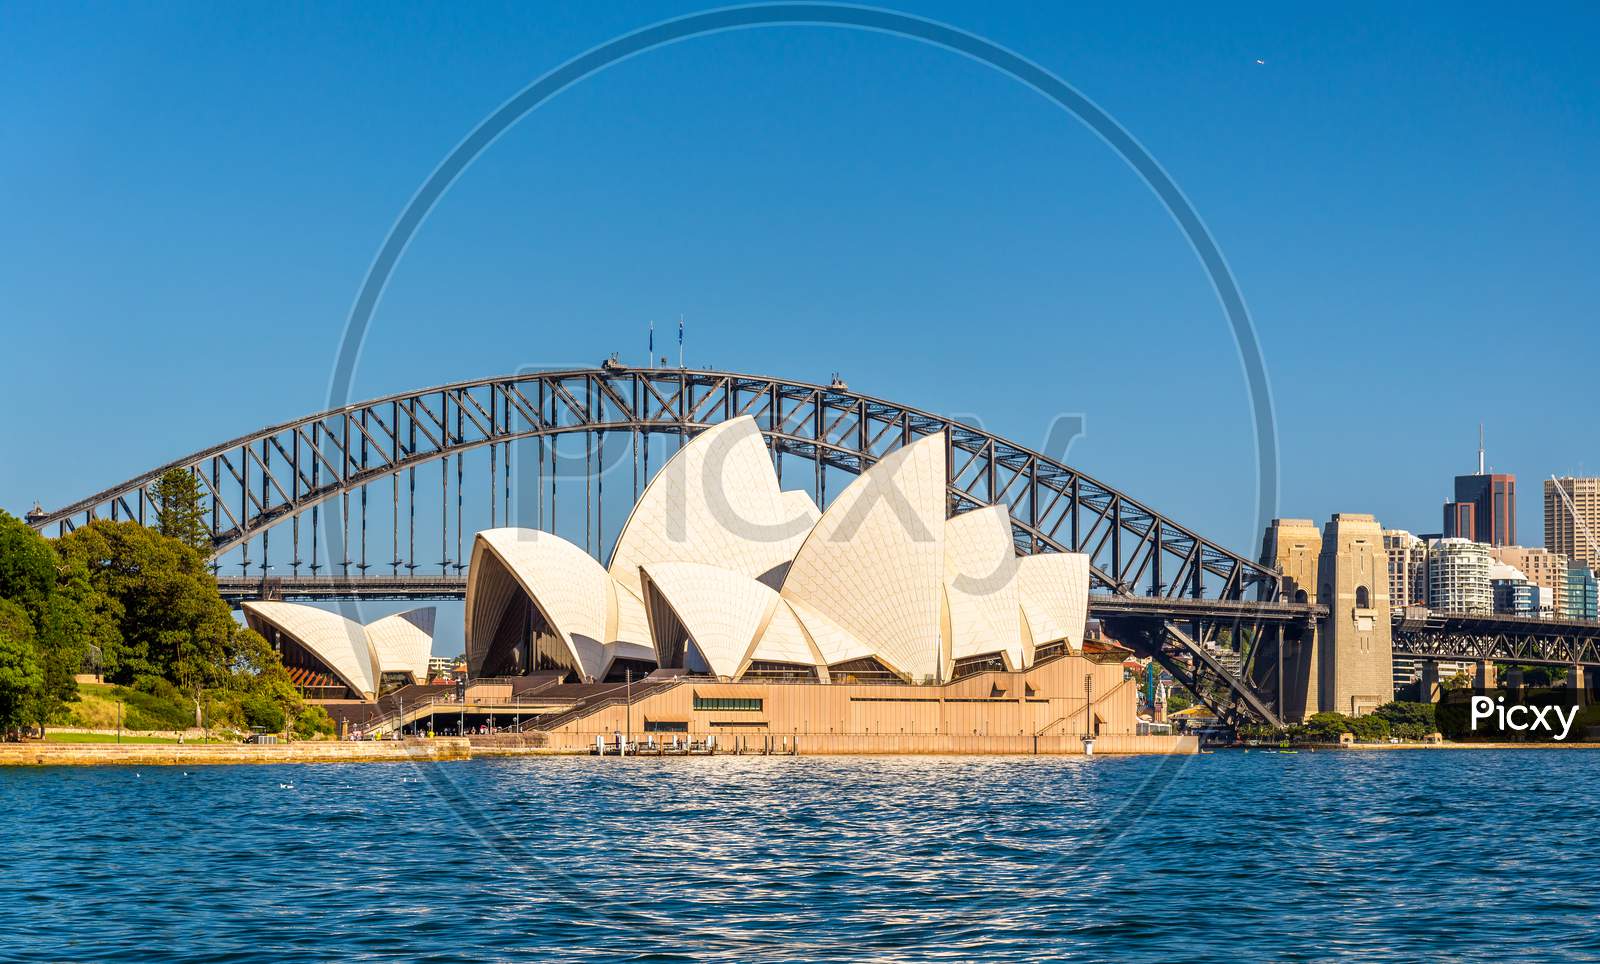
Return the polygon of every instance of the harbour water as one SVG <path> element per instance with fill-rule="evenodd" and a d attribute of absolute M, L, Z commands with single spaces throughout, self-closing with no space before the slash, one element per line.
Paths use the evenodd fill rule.
<path fill-rule="evenodd" d="M 219 961 L 358 960 L 1055 960 L 1600 959 L 1598 756 L 1588 751 L 1243 752 L 1136 758 L 547 758 L 441 763 L 177 768 L 17 768 L 0 770 L 0 826 L 7 870 L 6 959 Z"/>

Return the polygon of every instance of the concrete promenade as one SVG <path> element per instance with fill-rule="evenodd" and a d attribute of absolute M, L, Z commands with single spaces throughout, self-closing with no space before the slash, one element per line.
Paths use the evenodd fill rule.
<path fill-rule="evenodd" d="M 45 742 L 0 743 L 0 766 L 282 764 L 371 762 L 446 761 L 515 756 L 590 755 L 594 741 L 552 746 L 537 734 L 522 736 L 447 737 L 398 741 L 319 741 L 258 745 L 230 744 L 55 743 Z M 994 737 L 976 738 L 924 736 L 856 735 L 801 736 L 798 755 L 1080 755 L 1083 747 L 1079 738 L 1043 738 L 1036 743 L 1031 737 Z M 1095 755 L 1190 754 L 1198 751 L 1196 738 L 1184 736 L 1101 736 L 1096 742 Z M 718 756 L 736 752 L 734 740 L 719 744 Z M 785 756 L 789 748 L 774 741 L 772 753 Z M 745 755 L 760 755 L 759 747 L 747 744 L 742 751 Z"/>

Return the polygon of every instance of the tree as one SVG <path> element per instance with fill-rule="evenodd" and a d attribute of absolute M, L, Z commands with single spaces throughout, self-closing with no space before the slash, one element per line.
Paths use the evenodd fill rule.
<path fill-rule="evenodd" d="M 36 656 L 33 625 L 26 610 L 13 600 L 0 599 L 0 732 L 10 735 L 31 721 L 33 704 L 43 683 Z"/>
<path fill-rule="evenodd" d="M 1393 701 L 1379 706 L 1373 713 L 1389 722 L 1392 731 L 1398 732 L 1403 728 L 1407 728 L 1408 733 L 1420 729 L 1424 736 L 1436 730 L 1435 717 L 1435 706 L 1431 703 L 1407 701 Z"/>
<path fill-rule="evenodd" d="M 320 737 L 332 737 L 337 729 L 330 716 L 323 707 L 315 705 L 307 705 L 294 721 L 294 733 L 300 739 L 314 739 Z"/>
<path fill-rule="evenodd" d="M 103 654 L 107 679 L 125 685 L 144 675 L 165 677 L 194 699 L 204 687 L 222 683 L 227 675 L 228 648 L 237 628 L 202 555 L 190 546 L 134 523 L 97 520 L 58 539 L 57 548 L 69 567 L 81 566 L 89 587 L 104 598 L 101 609 L 115 624 L 116 632 L 104 634 L 115 648 Z"/>
<path fill-rule="evenodd" d="M 1356 739 L 1365 742 L 1379 742 L 1386 741 L 1390 734 L 1390 725 L 1387 719 L 1374 713 L 1360 716 L 1352 717 L 1347 720 L 1348 729 Z"/>
<path fill-rule="evenodd" d="M 40 674 L 40 684 L 25 702 L 27 722 L 42 726 L 63 703 L 76 699 L 76 676 L 82 665 L 86 649 L 115 645 L 115 627 L 89 582 L 84 567 L 66 564 L 50 543 L 15 518 L 0 511 L 0 599 L 9 600 L 27 614 L 30 624 L 34 666 Z"/>
<path fill-rule="evenodd" d="M 20 520 L 0 510 L 0 599 L 8 599 L 21 606 L 36 626 L 46 609 L 48 598 L 56 586 L 58 559 L 50 544 Z"/>
<path fill-rule="evenodd" d="M 1310 742 L 1325 743 L 1338 743 L 1341 734 L 1352 731 L 1350 718 L 1336 712 L 1318 712 L 1305 721 L 1305 736 Z"/>
<path fill-rule="evenodd" d="M 206 502 L 195 474 L 186 468 L 175 468 L 167 471 L 158 479 L 151 493 L 156 506 L 156 531 L 185 545 L 207 557 L 212 551 L 211 529 L 205 519 Z"/>
<path fill-rule="evenodd" d="M 1465 670 L 1460 670 L 1452 677 L 1439 683 L 1441 690 L 1447 692 L 1473 688 L 1475 682 L 1472 674 Z"/>

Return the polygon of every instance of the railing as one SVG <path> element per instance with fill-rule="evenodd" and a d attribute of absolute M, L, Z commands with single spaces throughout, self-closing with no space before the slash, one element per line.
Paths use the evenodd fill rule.
<path fill-rule="evenodd" d="M 651 695 L 698 678 L 692 677 L 673 677 L 644 683 L 634 684 L 631 696 L 627 691 L 627 684 L 616 684 L 621 693 L 615 691 L 580 700 L 571 707 L 549 718 L 538 718 L 523 722 L 519 728 L 522 733 L 532 730 L 549 730 L 615 705 L 627 703 L 643 695 Z"/>
<path fill-rule="evenodd" d="M 505 715 L 525 712 L 530 718 L 548 714 L 553 704 L 566 703 L 570 705 L 572 701 L 541 699 L 525 693 L 503 699 L 468 701 L 457 700 L 454 695 L 432 697 L 416 703 L 407 702 L 381 715 L 361 721 L 357 727 L 366 735 L 390 733 L 423 716 L 436 716 L 446 712 L 457 713 Z"/>

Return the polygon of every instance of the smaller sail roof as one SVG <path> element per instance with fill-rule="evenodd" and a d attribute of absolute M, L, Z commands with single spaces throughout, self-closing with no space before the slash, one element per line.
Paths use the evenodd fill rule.
<path fill-rule="evenodd" d="M 996 653 L 1003 654 L 1013 670 L 1025 667 L 1017 578 L 1019 563 L 1013 543 L 1009 509 L 1003 504 L 968 511 L 945 522 L 945 585 L 949 607 L 952 659 Z"/>
<path fill-rule="evenodd" d="M 376 620 L 365 627 L 377 659 L 379 675 L 391 672 L 406 672 L 419 682 L 427 680 L 428 662 L 431 654 L 436 615 L 436 607 L 424 607 L 395 614 Z"/>
<path fill-rule="evenodd" d="M 1073 651 L 1081 650 L 1087 615 L 1089 579 L 1089 556 L 1079 553 L 1038 553 L 1020 558 L 1017 577 L 1022 611 L 1035 645 L 1040 646 L 1065 639 Z"/>
<path fill-rule="evenodd" d="M 813 645 L 789 603 L 779 599 L 752 650 L 748 662 L 759 661 L 818 666 L 824 663 L 819 653 Z"/>
<path fill-rule="evenodd" d="M 375 699 L 378 689 L 379 663 L 366 630 L 361 624 L 328 610 L 306 605 L 276 601 L 246 601 L 242 606 L 248 625 L 259 631 L 262 625 L 267 625 L 293 640 L 317 658 L 345 685 L 365 699 Z"/>
<path fill-rule="evenodd" d="M 711 671 L 717 676 L 734 678 L 742 671 L 759 633 L 763 630 L 779 598 L 775 591 L 750 576 L 699 563 L 667 562 L 643 566 L 645 596 L 655 596 L 665 603 Z M 672 628 L 660 624 L 667 613 L 656 606 L 648 606 L 652 620 L 652 633 L 659 647 L 671 641 Z M 661 654 L 661 663 L 666 663 L 667 654 Z"/>

